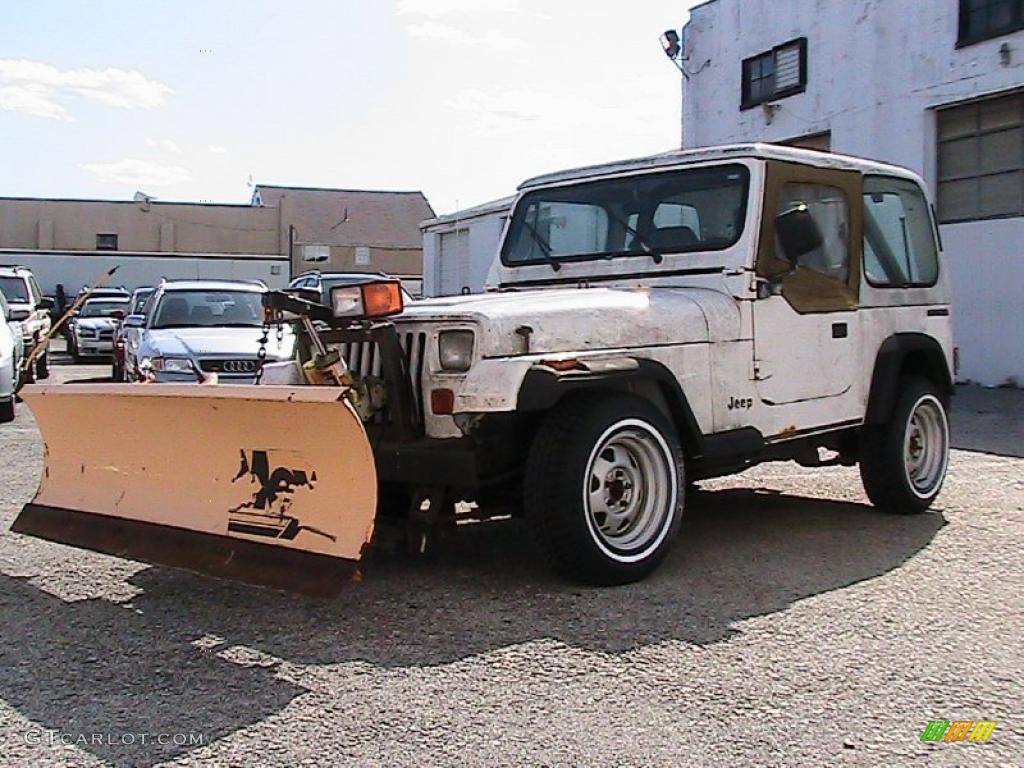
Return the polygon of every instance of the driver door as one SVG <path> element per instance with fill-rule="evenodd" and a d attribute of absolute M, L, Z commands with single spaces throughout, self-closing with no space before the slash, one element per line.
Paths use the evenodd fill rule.
<path fill-rule="evenodd" d="M 753 307 L 754 333 L 754 372 L 756 388 L 767 421 L 763 428 L 764 436 L 782 438 L 804 431 L 852 422 L 863 415 L 859 352 L 861 331 L 858 304 L 862 218 L 860 173 L 773 162 L 768 167 L 757 269 L 761 289 Z M 789 260 L 776 230 L 776 217 L 803 205 L 821 234 L 818 246 Z"/>

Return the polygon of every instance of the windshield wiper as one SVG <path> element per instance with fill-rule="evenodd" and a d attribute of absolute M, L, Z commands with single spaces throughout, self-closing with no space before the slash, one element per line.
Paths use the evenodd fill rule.
<path fill-rule="evenodd" d="M 534 226 L 524 219 L 523 224 L 534 241 L 540 248 L 546 260 L 557 273 L 561 268 L 561 264 L 553 255 L 551 247 L 547 240 L 543 238 Z"/>
<path fill-rule="evenodd" d="M 627 232 L 631 234 L 634 238 L 641 246 L 646 254 L 651 256 L 655 264 L 661 264 L 663 260 L 663 255 L 660 250 L 653 248 L 642 235 L 627 222 L 610 211 L 607 211 L 609 217 L 616 223 L 623 227 Z"/>

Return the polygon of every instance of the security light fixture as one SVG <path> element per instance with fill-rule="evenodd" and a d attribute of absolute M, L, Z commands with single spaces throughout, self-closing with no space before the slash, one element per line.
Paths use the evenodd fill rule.
<path fill-rule="evenodd" d="M 680 36 L 675 30 L 671 29 L 665 31 L 660 38 L 661 45 L 666 56 L 671 60 L 675 61 L 681 52 Z"/>

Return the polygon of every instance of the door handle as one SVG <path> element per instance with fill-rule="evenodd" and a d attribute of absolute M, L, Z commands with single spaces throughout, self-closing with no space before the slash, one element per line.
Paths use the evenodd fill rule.
<path fill-rule="evenodd" d="M 848 337 L 848 327 L 846 322 L 842 322 L 832 324 L 832 337 L 835 339 L 842 339 Z"/>

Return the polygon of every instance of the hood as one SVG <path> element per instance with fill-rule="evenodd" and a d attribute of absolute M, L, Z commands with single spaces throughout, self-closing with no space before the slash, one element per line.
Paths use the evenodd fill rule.
<path fill-rule="evenodd" d="M 482 356 L 526 353 L 522 329 L 529 328 L 529 352 L 568 352 L 586 349 L 601 349 L 730 340 L 739 339 L 741 326 L 738 305 L 734 298 L 714 289 L 653 287 L 639 288 L 610 288 L 603 287 L 519 291 L 427 299 L 408 306 L 397 322 L 452 322 L 478 325 Z"/>
<path fill-rule="evenodd" d="M 144 343 L 146 355 L 153 355 L 201 358 L 215 357 L 256 358 L 263 330 L 255 328 L 197 327 L 193 328 L 154 329 L 148 330 Z M 275 329 L 271 330 L 267 346 L 267 354 L 269 358 L 284 359 L 292 357 L 294 345 L 294 334 L 286 327 L 282 342 L 278 344 Z"/>
<path fill-rule="evenodd" d="M 120 321 L 113 318 L 105 317 L 79 317 L 75 319 L 75 326 L 81 329 L 102 330 L 112 330 L 116 328 Z"/>

